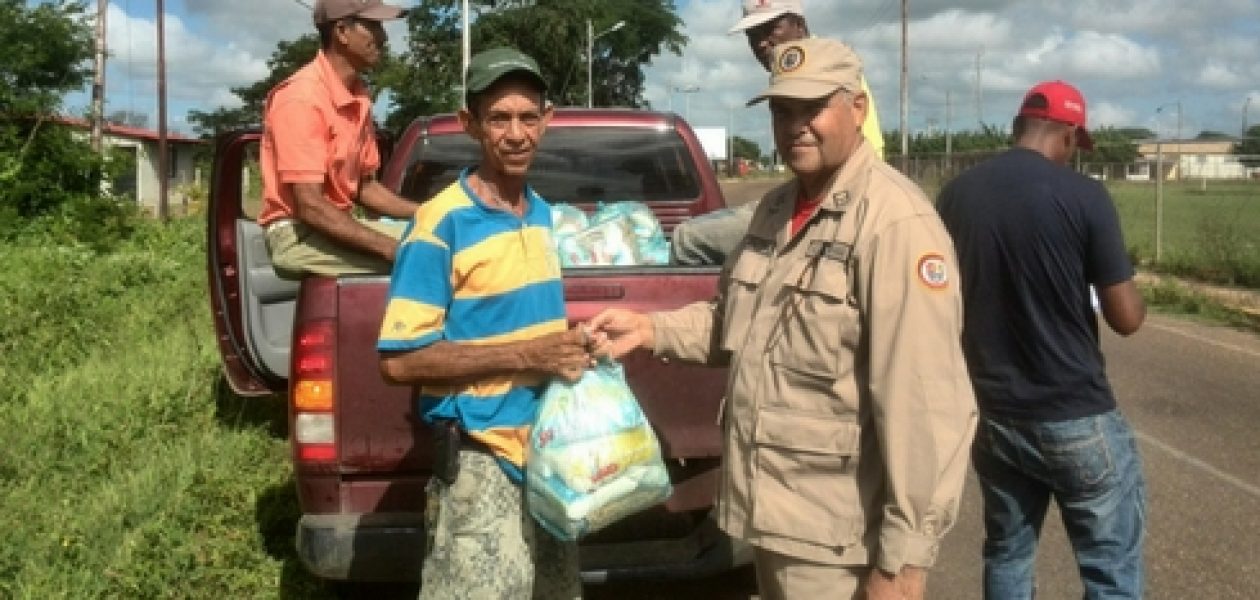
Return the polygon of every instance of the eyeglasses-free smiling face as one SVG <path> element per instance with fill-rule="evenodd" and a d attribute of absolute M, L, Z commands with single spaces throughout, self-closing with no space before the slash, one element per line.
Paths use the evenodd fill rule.
<path fill-rule="evenodd" d="M 828 178 L 847 161 L 861 142 L 860 125 L 865 118 L 867 102 L 865 94 L 839 90 L 825 97 L 817 99 L 771 97 L 769 103 L 776 146 L 793 173 L 804 179 L 815 177 Z"/>
<path fill-rule="evenodd" d="M 478 170 L 498 173 L 511 178 L 524 177 L 532 161 L 552 113 L 551 107 L 544 104 L 543 96 L 535 83 L 523 78 L 507 77 L 472 99 L 476 105 L 460 113 L 465 129 L 482 147 L 482 162 Z"/>

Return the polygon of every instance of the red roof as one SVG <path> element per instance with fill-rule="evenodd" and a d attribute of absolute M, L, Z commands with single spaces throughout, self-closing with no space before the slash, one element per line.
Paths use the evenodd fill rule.
<path fill-rule="evenodd" d="M 132 139 L 139 139 L 153 141 L 159 141 L 159 132 L 153 130 L 109 123 L 105 122 L 102 129 L 106 133 L 114 136 Z M 56 122 L 82 129 L 91 129 L 91 124 L 86 119 L 62 116 L 52 119 Z M 174 133 L 168 132 L 166 138 L 169 143 L 198 144 L 205 143 L 201 140 Z"/>

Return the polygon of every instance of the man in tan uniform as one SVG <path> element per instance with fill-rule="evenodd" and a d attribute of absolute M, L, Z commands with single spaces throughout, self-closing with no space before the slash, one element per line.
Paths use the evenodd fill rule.
<path fill-rule="evenodd" d="M 764 599 L 863 598 L 921 598 L 941 539 L 956 518 L 976 422 L 975 403 L 960 344 L 962 313 L 954 249 L 933 207 L 915 185 L 877 158 L 859 132 L 868 102 L 860 87 L 861 61 L 850 48 L 836 41 L 814 38 L 781 44 L 774 49 L 770 87 L 752 102 L 769 99 L 776 145 L 796 177 L 767 194 L 755 213 L 749 230 L 724 271 L 715 300 L 649 315 L 618 309 L 604 311 L 591 321 L 598 353 L 619 356 L 642 347 L 660 356 L 730 367 L 723 427 L 725 460 L 719 494 L 718 519 L 724 530 L 755 545 L 759 587 Z"/>

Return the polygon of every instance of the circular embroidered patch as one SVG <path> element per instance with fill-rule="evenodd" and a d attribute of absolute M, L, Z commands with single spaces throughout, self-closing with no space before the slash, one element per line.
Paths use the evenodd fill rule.
<path fill-rule="evenodd" d="M 803 65 L 805 58 L 805 54 L 803 48 L 799 46 L 792 46 L 787 48 L 779 55 L 778 64 L 778 73 L 787 73 L 795 70 L 799 68 Z"/>
<path fill-rule="evenodd" d="M 917 263 L 917 273 L 921 282 L 930 288 L 935 289 L 943 289 L 948 286 L 949 280 L 946 260 L 942 255 L 934 253 L 929 253 L 920 257 Z"/>

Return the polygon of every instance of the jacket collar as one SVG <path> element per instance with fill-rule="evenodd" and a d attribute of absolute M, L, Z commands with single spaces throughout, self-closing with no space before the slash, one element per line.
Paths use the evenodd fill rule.
<path fill-rule="evenodd" d="M 878 159 L 870 145 L 863 140 L 855 149 L 853 153 L 833 177 L 829 186 L 829 192 L 823 199 L 819 206 L 819 210 L 835 212 L 845 212 L 858 200 L 864 195 L 870 179 L 870 168 L 873 162 Z"/>

